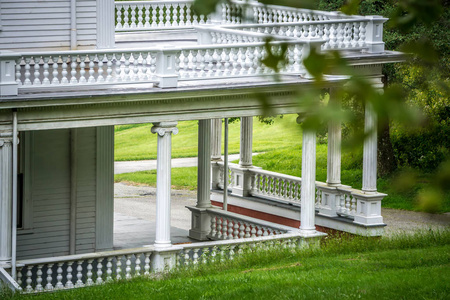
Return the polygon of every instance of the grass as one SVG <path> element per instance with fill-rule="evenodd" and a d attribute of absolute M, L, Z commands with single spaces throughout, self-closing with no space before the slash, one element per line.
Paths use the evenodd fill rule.
<path fill-rule="evenodd" d="M 140 124 L 136 125 L 123 125 L 115 127 L 115 161 L 135 160 L 156 159 L 157 147 L 157 136 L 150 131 L 152 124 Z M 255 118 L 254 122 L 253 139 L 253 152 L 263 152 L 272 150 L 292 147 L 301 143 L 301 131 L 300 127 L 296 122 L 297 115 L 286 115 L 282 118 L 277 118 L 273 125 L 264 124 L 260 122 Z M 198 121 L 185 121 L 178 123 L 179 133 L 173 136 L 172 145 L 172 158 L 187 157 L 193 157 L 197 156 L 198 131 Z M 239 153 L 240 129 L 240 123 L 236 122 L 229 125 L 229 154 Z"/>
<path fill-rule="evenodd" d="M 129 281 L 122 281 L 112 284 L 57 293 L 11 297 L 15 299 L 240 299 L 438 299 L 447 299 L 450 292 L 450 230 L 439 232 L 429 231 L 410 236 L 398 236 L 390 238 L 374 239 L 344 235 L 333 239 L 326 239 L 321 248 L 291 251 L 284 249 L 276 249 L 272 251 L 260 251 L 239 257 L 232 261 L 217 265 L 209 265 L 177 271 L 166 275 L 162 281 L 142 278 Z M 4 295 L 4 299 L 12 296 Z"/>

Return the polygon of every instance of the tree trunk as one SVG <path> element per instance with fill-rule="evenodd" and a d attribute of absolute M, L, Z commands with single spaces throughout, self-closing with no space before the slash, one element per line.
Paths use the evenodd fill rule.
<path fill-rule="evenodd" d="M 393 147 L 390 138 L 390 130 L 389 121 L 380 122 L 379 126 L 378 145 L 378 161 L 377 165 L 378 171 L 378 176 L 383 177 L 390 174 L 397 169 L 397 162 L 394 153 Z"/>

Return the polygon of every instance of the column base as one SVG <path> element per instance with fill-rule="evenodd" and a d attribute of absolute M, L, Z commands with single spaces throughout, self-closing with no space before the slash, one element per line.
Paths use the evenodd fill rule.
<path fill-rule="evenodd" d="M 153 253 L 151 257 L 151 268 L 152 272 L 157 273 L 168 271 L 176 267 L 176 255 L 182 248 L 178 246 L 172 246 L 162 249 L 156 248 Z"/>
<path fill-rule="evenodd" d="M 202 241 L 209 240 L 207 237 L 211 230 L 210 226 L 211 222 L 211 218 L 208 214 L 205 208 L 199 208 L 190 206 L 186 206 L 191 212 L 191 227 L 188 237 L 193 239 Z"/>

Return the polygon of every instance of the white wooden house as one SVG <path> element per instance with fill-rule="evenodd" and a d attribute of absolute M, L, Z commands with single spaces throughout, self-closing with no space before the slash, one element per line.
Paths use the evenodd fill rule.
<path fill-rule="evenodd" d="M 207 17 L 192 15 L 191 0 L 114 2 L 109 0 L 0 0 L 0 278 L 10 287 L 27 292 L 79 287 L 117 278 L 126 278 L 182 264 L 188 265 L 213 260 L 216 254 L 228 259 L 250 244 L 274 245 L 274 241 L 290 246 L 302 245 L 325 235 L 318 230 L 334 229 L 379 236 L 385 224 L 380 213 L 383 195 L 376 190 L 376 135 L 372 134 L 364 144 L 363 190 L 359 191 L 340 183 L 340 124 L 330 124 L 329 139 L 328 180 L 324 183 L 315 182 L 315 133 L 307 130 L 303 134 L 302 178 L 265 171 L 251 164 L 252 116 L 261 114 L 263 106 L 254 91 L 271 97 L 270 109 L 279 114 L 302 113 L 295 98 L 295 92 L 311 90 L 312 82 L 301 63 L 312 47 L 340 50 L 354 68 L 381 89 L 381 65 L 403 60 L 402 54 L 385 50 L 382 35 L 383 17 L 346 16 L 339 13 L 305 10 L 235 1 L 220 6 L 215 14 Z M 151 247 L 113 251 L 113 125 L 153 122 L 152 134 L 158 134 L 158 147 L 156 239 Z M 177 121 L 199 120 L 198 204 L 189 208 L 192 214 L 190 237 L 204 242 L 173 246 L 170 239 L 170 182 L 171 134 L 178 134 Z M 241 159 L 239 164 L 226 164 L 220 160 L 221 118 L 241 117 Z M 275 37 L 271 47 L 276 51 L 283 42 L 288 45 L 288 63 L 281 73 L 282 83 L 272 80 L 273 71 L 261 65 L 267 33 Z M 328 76 L 327 86 L 333 98 L 333 88 L 345 83 L 344 76 Z M 373 129 L 376 119 L 369 107 L 366 111 L 366 129 Z M 226 210 L 220 210 L 224 188 L 230 191 Z M 224 184 L 224 168 L 229 177 Z"/>

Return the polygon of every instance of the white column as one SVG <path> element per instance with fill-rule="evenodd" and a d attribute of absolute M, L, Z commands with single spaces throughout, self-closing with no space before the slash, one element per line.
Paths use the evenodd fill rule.
<path fill-rule="evenodd" d="M 240 159 L 239 163 L 241 167 L 247 167 L 252 166 L 252 148 L 253 126 L 253 117 L 241 117 L 240 134 Z"/>
<path fill-rule="evenodd" d="M 199 120 L 198 139 L 198 172 L 197 203 L 196 207 L 200 208 L 211 207 L 210 196 L 211 165 L 211 119 L 206 120 Z"/>
<path fill-rule="evenodd" d="M 302 173 L 301 196 L 301 220 L 300 230 L 306 234 L 315 232 L 315 188 L 316 166 L 316 134 L 314 130 L 306 129 L 303 130 L 302 153 Z"/>
<path fill-rule="evenodd" d="M 367 135 L 364 142 L 363 157 L 363 179 L 362 190 L 365 192 L 376 192 L 377 190 L 376 184 L 377 176 L 377 118 L 373 110 L 371 103 L 367 103 L 365 109 L 365 131 Z"/>
<path fill-rule="evenodd" d="M 97 48 L 101 49 L 114 48 L 115 44 L 115 5 L 114 1 L 110 0 L 97 0 Z"/>
<path fill-rule="evenodd" d="M 217 162 L 222 161 L 221 154 L 222 127 L 222 119 L 212 119 L 211 128 L 211 159 L 213 162 L 211 171 L 212 175 L 211 180 L 211 189 L 217 189 L 220 184 L 220 168 L 217 164 Z"/>
<path fill-rule="evenodd" d="M 221 159 L 221 149 L 222 129 L 222 119 L 212 119 L 211 122 L 211 160 L 220 161 Z"/>
<path fill-rule="evenodd" d="M 337 120 L 330 120 L 328 126 L 328 145 L 327 168 L 327 184 L 330 186 L 339 186 L 341 183 L 341 122 Z M 336 98 L 335 91 L 332 89 L 330 89 L 330 96 L 329 105 L 339 108 L 340 100 Z"/>
<path fill-rule="evenodd" d="M 0 132 L 0 265 L 11 262 L 11 255 L 12 215 L 12 137 L 12 132 Z"/>
<path fill-rule="evenodd" d="M 154 123 L 151 132 L 158 134 L 157 149 L 157 178 L 156 201 L 156 230 L 155 247 L 159 247 L 159 248 L 171 246 L 170 233 L 170 218 L 171 176 L 171 142 L 172 134 L 178 134 L 177 122 L 161 122 L 159 123 Z"/>

